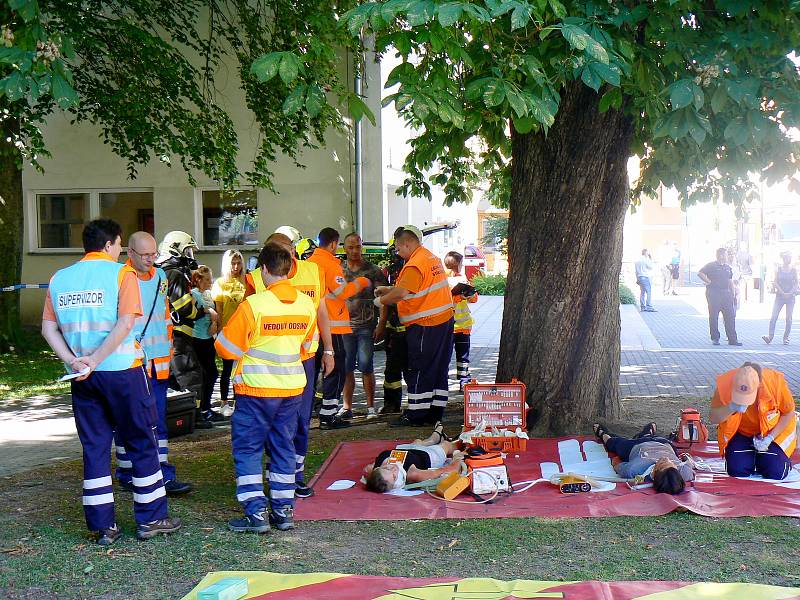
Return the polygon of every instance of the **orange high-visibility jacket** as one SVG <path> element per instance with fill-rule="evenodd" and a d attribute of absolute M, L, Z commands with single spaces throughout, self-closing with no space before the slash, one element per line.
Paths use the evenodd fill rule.
<path fill-rule="evenodd" d="M 325 299 L 329 317 L 331 333 L 336 334 L 352 333 L 349 313 L 345 300 L 357 294 L 363 289 L 372 285 L 367 277 L 359 277 L 350 282 L 346 282 L 340 260 L 330 252 L 318 247 L 307 261 L 318 265 L 324 276 L 326 290 Z"/>
<path fill-rule="evenodd" d="M 411 255 L 398 276 L 398 283 L 402 282 L 406 271 L 417 269 L 421 275 L 421 282 L 418 290 L 411 293 L 397 304 L 400 322 L 406 326 L 414 324 L 427 325 L 437 325 L 446 321 L 453 316 L 453 300 L 444 267 L 440 259 L 424 247 L 420 246 Z"/>
<path fill-rule="evenodd" d="M 718 441 L 720 454 L 724 456 L 725 448 L 732 437 L 737 433 L 747 436 L 766 435 L 774 428 L 781 416 L 795 411 L 795 404 L 783 374 L 772 369 L 762 368 L 761 380 L 757 393 L 757 401 L 743 413 L 734 413 L 718 425 Z M 717 389 L 712 401 L 712 408 L 730 405 L 734 376 L 736 368 L 717 377 Z M 775 440 L 790 457 L 796 446 L 796 430 L 793 425 L 782 432 L 776 432 Z"/>

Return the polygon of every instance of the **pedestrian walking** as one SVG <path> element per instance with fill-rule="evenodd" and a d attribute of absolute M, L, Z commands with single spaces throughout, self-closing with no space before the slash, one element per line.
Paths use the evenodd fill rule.
<path fill-rule="evenodd" d="M 217 312 L 219 316 L 219 325 L 220 331 L 226 325 L 238 307 L 244 299 L 245 295 L 244 261 L 240 251 L 233 249 L 229 249 L 222 256 L 220 276 L 215 281 L 211 290 L 211 295 Z M 230 378 L 235 361 L 222 358 L 222 369 L 219 377 L 221 402 L 220 413 L 225 417 L 230 417 L 234 409 L 230 401 Z"/>
<path fill-rule="evenodd" d="M 656 312 L 652 305 L 652 279 L 655 269 L 653 261 L 647 249 L 643 249 L 641 257 L 635 264 L 636 278 L 636 282 L 640 289 L 640 310 L 643 312 Z"/>
<path fill-rule="evenodd" d="M 341 419 L 353 418 L 352 405 L 355 388 L 355 369 L 359 370 L 366 397 L 368 419 L 378 417 L 374 404 L 376 383 L 373 364 L 374 345 L 379 339 L 377 328 L 380 311 L 374 305 L 373 289 L 379 286 L 386 285 L 388 281 L 379 267 L 364 259 L 362 252 L 362 240 L 356 232 L 345 236 L 344 243 L 346 258 L 343 265 L 345 278 L 348 282 L 354 281 L 359 277 L 365 277 L 371 281 L 371 288 L 367 288 L 346 300 L 352 332 L 344 335 L 346 358 L 345 365 L 345 381 L 343 391 L 343 405 L 338 414 Z"/>
<path fill-rule="evenodd" d="M 83 448 L 82 504 L 88 529 L 97 533 L 97 544 L 110 545 L 122 536 L 116 521 L 109 452 L 115 430 L 124 442 L 132 469 L 134 515 L 139 539 L 148 539 L 160 534 L 172 533 L 181 527 L 180 519 L 169 517 L 155 431 L 156 425 L 155 403 L 143 365 L 145 355 L 135 337 L 135 320 L 144 315 L 135 269 L 117 262 L 121 251 L 121 227 L 111 219 L 99 219 L 87 223 L 82 234 L 85 256 L 76 263 L 56 272 L 50 281 L 42 318 L 42 335 L 70 373 L 77 376 L 71 381 L 72 406 L 79 439 Z"/>
<path fill-rule="evenodd" d="M 312 342 L 316 329 L 316 309 L 310 297 L 294 288 L 287 278 L 293 263 L 291 254 L 277 243 L 266 243 L 259 256 L 261 274 L 266 290 L 248 297 L 239 307 L 216 341 L 217 352 L 224 358 L 238 360 L 233 380 L 237 407 L 232 416 L 232 449 L 235 466 L 237 499 L 244 509 L 244 517 L 230 520 L 228 524 L 231 531 L 264 533 L 273 527 L 283 531 L 293 528 L 293 511 L 295 495 L 296 465 L 294 443 L 302 397 L 307 380 L 301 357 L 303 345 Z M 265 497 L 263 461 L 265 449 L 270 451 L 269 503 Z"/>
<path fill-rule="evenodd" d="M 129 238 L 127 246 L 128 260 L 125 264 L 135 270 L 142 301 L 143 315 L 137 317 L 134 328 L 134 337 L 140 343 L 147 362 L 145 366 L 157 414 L 157 436 L 159 457 L 165 490 L 168 496 L 181 495 L 191 491 L 192 485 L 177 479 L 175 466 L 169 462 L 168 429 L 166 419 L 167 396 L 172 336 L 172 325 L 167 294 L 167 278 L 163 270 L 154 266 L 154 262 L 158 255 L 156 241 L 148 232 L 134 232 Z M 132 478 L 132 464 L 122 437 L 115 432 L 115 446 L 117 462 L 116 476 L 120 486 L 131 492 L 135 491 Z"/>
<path fill-rule="evenodd" d="M 718 323 L 720 311 L 722 313 L 726 336 L 729 345 L 738 346 L 742 345 L 737 336 L 735 325 L 735 296 L 733 280 L 733 271 L 727 263 L 727 252 L 725 248 L 719 248 L 716 252 L 716 261 L 708 263 L 699 270 L 698 276 L 706 286 L 706 296 L 709 313 L 709 327 L 712 344 L 716 346 L 720 345 L 720 334 Z"/>
<path fill-rule="evenodd" d="M 394 287 L 384 286 L 376 289 L 377 296 L 374 302 L 378 306 L 397 304 L 400 322 L 407 328 L 408 356 L 407 382 L 408 386 L 408 408 L 394 426 L 416 426 L 440 421 L 448 401 L 448 373 L 453 350 L 453 301 L 442 261 L 421 244 L 423 236 L 420 230 L 412 225 L 407 225 L 395 241 L 398 253 L 406 262 Z"/>
<path fill-rule="evenodd" d="M 775 296 L 772 314 L 769 325 L 769 333 L 761 338 L 769 345 L 774 337 L 776 325 L 781 311 L 785 306 L 785 325 L 783 337 L 784 346 L 789 344 L 792 325 L 792 319 L 796 296 L 800 288 L 798 284 L 798 274 L 796 269 L 792 264 L 792 256 L 789 250 L 781 253 L 782 264 L 777 269 L 774 282 Z"/>

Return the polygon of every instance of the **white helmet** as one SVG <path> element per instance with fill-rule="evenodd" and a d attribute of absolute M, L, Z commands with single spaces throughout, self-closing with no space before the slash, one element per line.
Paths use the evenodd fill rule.
<path fill-rule="evenodd" d="M 277 228 L 274 233 L 278 233 L 287 236 L 291 241 L 292 245 L 296 245 L 302 238 L 300 231 L 296 228 L 292 226 L 285 225 Z"/>
<path fill-rule="evenodd" d="M 167 256 L 178 257 L 183 256 L 184 252 L 187 248 L 198 249 L 196 242 L 192 236 L 182 231 L 171 231 L 165 235 L 159 247 L 159 252 L 162 257 L 169 257 Z"/>

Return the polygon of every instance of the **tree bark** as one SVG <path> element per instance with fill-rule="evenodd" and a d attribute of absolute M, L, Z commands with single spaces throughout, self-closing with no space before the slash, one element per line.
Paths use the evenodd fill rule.
<path fill-rule="evenodd" d="M 23 203 L 21 159 L 19 152 L 7 139 L 15 139 L 19 131 L 19 121 L 7 117 L 0 124 L 2 128 L 2 138 L 0 138 L 0 258 L 0 288 L 20 283 L 22 267 Z M 20 292 L 0 292 L 0 352 L 7 352 L 14 348 L 18 348 L 21 341 L 20 308 Z"/>
<path fill-rule="evenodd" d="M 618 419 L 620 411 L 619 391 L 620 331 L 618 284 L 621 265 L 623 220 L 629 204 L 627 164 L 633 132 L 631 120 L 615 109 L 602 114 L 598 111 L 599 95 L 578 81 L 565 89 L 555 123 L 546 134 L 512 134 L 512 179 L 508 246 L 509 268 L 497 377 L 497 381 L 509 381 L 513 376 L 525 382 L 531 411 L 529 426 L 536 435 L 561 435 L 587 429 L 594 418 Z"/>

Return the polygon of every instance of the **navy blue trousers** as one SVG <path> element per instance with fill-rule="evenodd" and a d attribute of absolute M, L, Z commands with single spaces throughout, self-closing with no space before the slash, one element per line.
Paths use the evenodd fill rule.
<path fill-rule="evenodd" d="M 456 332 L 453 337 L 454 341 L 454 346 L 456 357 L 456 365 L 457 379 L 462 383 L 469 383 L 471 377 L 469 369 L 470 359 L 471 334 L 463 332 Z"/>
<path fill-rule="evenodd" d="M 270 492 L 270 505 L 274 510 L 294 506 L 294 498 L 296 463 L 295 457 L 294 438 L 298 423 L 298 415 L 303 395 L 281 398 L 267 398 L 250 396 L 236 393 L 236 408 L 231 419 L 231 433 L 233 456 L 235 466 L 237 498 L 247 515 L 263 512 L 268 506 L 264 491 L 262 463 L 266 447 L 271 451 L 269 476 Z"/>
<path fill-rule="evenodd" d="M 168 462 L 168 432 L 166 418 L 168 380 L 158 380 L 155 373 L 155 369 L 152 365 L 149 380 L 151 392 L 155 401 L 157 434 L 159 457 L 164 482 L 176 480 L 176 468 Z M 114 439 L 117 463 L 116 476 L 120 482 L 127 483 L 131 481 L 131 462 L 126 450 L 124 440 L 115 432 Z"/>
<path fill-rule="evenodd" d="M 159 462 L 158 445 L 155 433 L 155 401 L 150 391 L 149 380 L 143 368 L 139 367 L 121 371 L 106 372 L 95 371 L 84 381 L 73 381 L 71 385 L 73 409 L 78 435 L 82 445 L 84 470 L 82 503 L 88 528 L 93 531 L 109 528 L 115 524 L 114 502 L 109 453 L 115 430 L 124 441 L 132 471 L 134 514 L 137 523 L 144 523 L 168 517 L 166 496 Z"/>
<path fill-rule="evenodd" d="M 334 354 L 334 370 L 328 375 L 323 377 L 322 384 L 322 406 L 320 410 L 319 415 L 321 421 L 331 421 L 337 414 L 346 376 L 346 351 L 344 339 L 344 334 L 331 334 Z M 317 355 L 318 359 L 317 368 L 321 368 L 321 360 L 323 347 L 321 343 Z"/>
<path fill-rule="evenodd" d="M 408 350 L 408 368 L 404 375 L 407 385 L 408 406 L 406 415 L 410 421 L 417 423 L 428 422 L 432 423 L 441 419 L 448 401 L 449 389 L 448 375 L 454 345 L 453 338 L 453 320 L 451 317 L 447 322 L 433 326 L 412 325 L 407 328 L 406 335 Z"/>
<path fill-rule="evenodd" d="M 670 440 L 666 438 L 658 436 L 651 436 L 649 435 L 636 438 L 628 438 L 612 435 L 604 445 L 607 450 L 617 455 L 624 462 L 630 461 L 630 451 L 637 445 L 644 442 L 660 442 L 671 446 Z"/>
<path fill-rule="evenodd" d="M 763 478 L 779 480 L 785 479 L 792 467 L 791 462 L 781 447 L 773 441 L 765 452 L 757 452 L 753 444 L 753 438 L 737 433 L 731 439 L 725 449 L 725 457 L 726 469 L 729 475 L 735 477 L 747 477 L 754 474 L 760 474 Z"/>
<path fill-rule="evenodd" d="M 293 439 L 295 455 L 296 481 L 298 485 L 304 483 L 304 467 L 305 459 L 308 449 L 310 424 L 314 402 L 315 366 L 316 358 L 313 356 L 303 361 L 303 365 L 307 379 L 307 383 L 301 396 L 302 400 L 298 412 L 298 421 L 297 430 Z M 266 459 L 266 475 L 268 478 L 271 470 L 271 451 L 268 444 L 265 448 L 267 454 Z"/>

